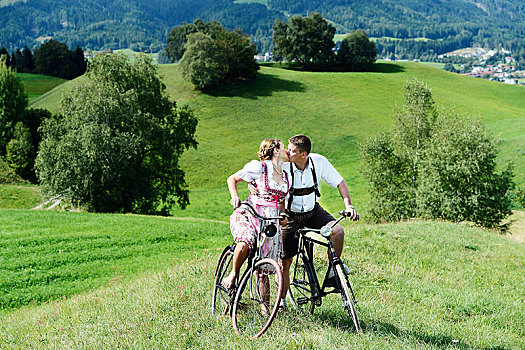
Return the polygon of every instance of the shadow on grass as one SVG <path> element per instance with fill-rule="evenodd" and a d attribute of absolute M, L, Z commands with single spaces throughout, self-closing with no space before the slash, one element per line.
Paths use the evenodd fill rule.
<path fill-rule="evenodd" d="M 443 334 L 430 334 L 420 330 L 402 330 L 392 324 L 386 322 L 374 320 L 362 320 L 361 318 L 360 323 L 364 333 L 372 333 L 377 335 L 392 336 L 408 341 L 412 340 L 416 344 L 423 343 L 437 347 L 442 348 L 471 349 L 496 350 L 505 350 L 510 348 L 501 345 L 497 345 L 489 347 L 479 348 L 468 344 L 451 336 Z M 350 332 L 355 332 L 354 326 L 350 316 L 341 319 L 340 315 L 330 311 L 325 311 L 322 313 L 314 316 L 321 322 L 328 324 L 333 327 L 342 330 Z"/>
<path fill-rule="evenodd" d="M 305 92 L 305 85 L 297 81 L 282 79 L 276 75 L 258 72 L 256 78 L 251 80 L 241 82 L 234 85 L 224 86 L 213 91 L 207 92 L 205 94 L 216 97 L 241 97 L 251 99 L 257 99 L 260 97 L 270 96 L 277 92 Z"/>
<path fill-rule="evenodd" d="M 341 73 L 401 73 L 405 71 L 405 68 L 401 65 L 395 63 L 385 62 L 379 62 L 366 66 L 366 68 L 361 71 L 350 71 L 346 70 L 336 67 L 316 66 L 314 65 L 304 68 L 298 65 L 285 63 L 279 65 L 279 63 L 267 64 L 265 66 L 297 71 L 314 72 Z"/>
<path fill-rule="evenodd" d="M 404 67 L 398 64 L 392 63 L 386 63 L 383 62 L 379 63 L 375 63 L 371 66 L 369 71 L 367 72 L 384 73 L 401 73 L 405 71 Z"/>

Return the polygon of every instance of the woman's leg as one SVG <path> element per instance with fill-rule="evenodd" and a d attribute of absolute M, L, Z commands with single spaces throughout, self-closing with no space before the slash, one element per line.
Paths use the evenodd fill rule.
<path fill-rule="evenodd" d="M 243 242 L 239 242 L 236 246 L 234 251 L 233 264 L 233 268 L 229 276 L 228 276 L 222 281 L 221 285 L 225 288 L 229 290 L 233 285 L 235 281 L 239 275 L 241 267 L 244 262 L 247 258 L 249 254 L 249 247 L 247 243 Z"/>

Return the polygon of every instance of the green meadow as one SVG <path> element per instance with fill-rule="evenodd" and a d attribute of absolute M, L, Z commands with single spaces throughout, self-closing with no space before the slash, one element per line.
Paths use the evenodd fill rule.
<path fill-rule="evenodd" d="M 0 349 L 111 349 L 118 348 L 151 349 L 251 348 L 256 349 L 321 349 L 346 348 L 369 349 L 521 349 L 525 347 L 525 329 L 522 324 L 525 313 L 525 246 L 503 236 L 462 225 L 434 222 L 413 222 L 379 225 L 345 223 L 347 238 L 343 258 L 351 268 L 350 280 L 353 284 L 364 333 L 357 335 L 337 295 L 328 296 L 312 315 L 303 315 L 291 310 L 278 316 L 266 334 L 258 340 L 250 341 L 234 334 L 229 317 L 213 319 L 210 314 L 210 301 L 215 265 L 221 249 L 229 240 L 228 223 L 205 220 L 40 211 L 0 210 L 3 223 L 0 230 L 2 266 L 0 273 L 0 303 L 4 313 L 0 315 Z M 318 251 L 317 263 L 325 261 L 324 252 Z"/>
<path fill-rule="evenodd" d="M 456 110 L 459 115 L 475 115 L 485 123 L 488 133 L 500 140 L 500 163 L 511 161 L 515 162 L 516 183 L 524 183 L 525 159 L 525 88 L 461 76 L 419 63 L 405 62 L 380 62 L 375 65 L 375 71 L 363 73 L 319 73 L 288 70 L 277 64 L 263 66 L 256 80 L 221 89 L 213 93 L 201 93 L 182 79 L 177 65 L 160 65 L 159 69 L 171 97 L 179 103 L 191 105 L 199 119 L 197 134 L 198 149 L 187 151 L 183 160 L 191 203 L 185 211 L 174 209 L 175 216 L 185 216 L 224 219 L 230 212 L 226 178 L 256 156 L 261 139 L 273 137 L 285 140 L 299 132 L 312 137 L 313 151 L 327 156 L 347 181 L 354 203 L 364 213 L 367 208 L 367 190 L 359 169 L 361 165 L 359 150 L 360 143 L 390 126 L 393 107 L 403 104 L 404 87 L 407 81 L 416 78 L 425 81 L 431 89 L 437 105 Z M 85 78 L 80 78 L 61 85 L 30 105 L 57 111 L 62 93 Z M 323 188 L 321 202 L 335 213 L 341 206 L 337 190 Z"/>
<path fill-rule="evenodd" d="M 28 99 L 30 104 L 47 92 L 62 84 L 68 80 L 59 78 L 37 74 L 25 73 L 20 73 L 18 74 L 22 81 L 24 85 L 25 90 L 28 95 Z"/>
<path fill-rule="evenodd" d="M 177 64 L 158 66 L 170 96 L 180 104 L 190 104 L 199 118 L 197 136 L 199 147 L 184 154 L 183 164 L 192 202 L 187 210 L 173 209 L 174 217 L 27 210 L 42 201 L 37 187 L 0 183 L 0 349 L 112 349 L 116 348 L 153 349 L 249 348 L 258 349 L 321 349 L 346 348 L 369 349 L 525 349 L 525 245 L 525 215 L 517 211 L 511 236 L 456 224 L 420 221 L 376 225 L 366 224 L 367 190 L 360 172 L 359 143 L 390 126 L 393 107 L 402 104 L 405 82 L 416 77 L 427 82 L 438 105 L 456 110 L 459 115 L 476 115 L 486 124 L 488 133 L 501 140 L 499 162 L 515 161 L 516 182 L 525 183 L 525 89 L 449 73 L 427 65 L 407 62 L 376 63 L 374 73 L 317 73 L 288 70 L 277 64 L 263 66 L 257 79 L 205 95 L 182 80 Z M 362 215 L 362 223 L 343 222 L 346 234 L 343 258 L 352 271 L 349 277 L 354 287 L 364 333 L 356 335 L 337 295 L 328 296 L 311 317 L 291 311 L 279 315 L 263 338 L 251 342 L 234 334 L 229 318 L 212 319 L 209 311 L 214 269 L 222 248 L 231 241 L 227 219 L 231 211 L 225 179 L 255 157 L 261 139 L 275 137 L 285 140 L 298 132 L 312 136 L 314 152 L 325 154 L 348 181 L 354 204 Z M 80 78 L 63 83 L 32 101 L 31 105 L 57 112 L 62 94 L 86 78 Z M 324 186 L 320 202 L 335 214 L 342 203 L 337 190 Z M 316 264 L 325 264 L 325 252 L 318 251 Z"/>

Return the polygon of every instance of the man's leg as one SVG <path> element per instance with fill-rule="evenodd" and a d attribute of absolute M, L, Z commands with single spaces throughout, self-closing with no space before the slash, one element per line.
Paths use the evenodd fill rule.
<path fill-rule="evenodd" d="M 332 234 L 330 239 L 334 247 L 336 255 L 340 258 L 342 253 L 344 242 L 344 231 L 343 227 L 339 224 L 336 225 L 336 226 L 332 228 Z M 329 223 L 328 222 L 327 226 L 331 226 L 335 221 L 333 221 Z M 329 251 L 328 252 L 329 259 L 331 259 L 331 255 Z"/>
<path fill-rule="evenodd" d="M 289 288 L 290 280 L 290 268 L 293 261 L 293 258 L 289 258 L 287 259 L 282 259 L 283 275 L 283 290 L 282 299 L 285 299 Z"/>

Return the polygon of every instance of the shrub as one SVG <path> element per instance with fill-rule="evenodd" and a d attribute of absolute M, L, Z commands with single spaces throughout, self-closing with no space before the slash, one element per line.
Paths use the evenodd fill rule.
<path fill-rule="evenodd" d="M 462 119 L 453 112 L 434 108 L 434 103 L 430 89 L 421 81 L 412 81 L 407 84 L 405 90 L 405 100 L 402 107 L 396 107 L 393 114 L 394 123 L 390 131 L 382 134 L 366 142 L 362 147 L 364 164 L 363 173 L 370 187 L 372 200 L 372 217 L 378 221 L 407 219 L 413 217 L 438 218 L 454 221 L 470 221 L 485 227 L 494 228 L 511 213 L 510 209 L 511 205 L 510 192 L 514 187 L 512 166 L 508 165 L 501 173 L 497 173 L 496 168 L 497 151 L 495 142 L 487 135 L 481 123 L 471 118 Z"/>

